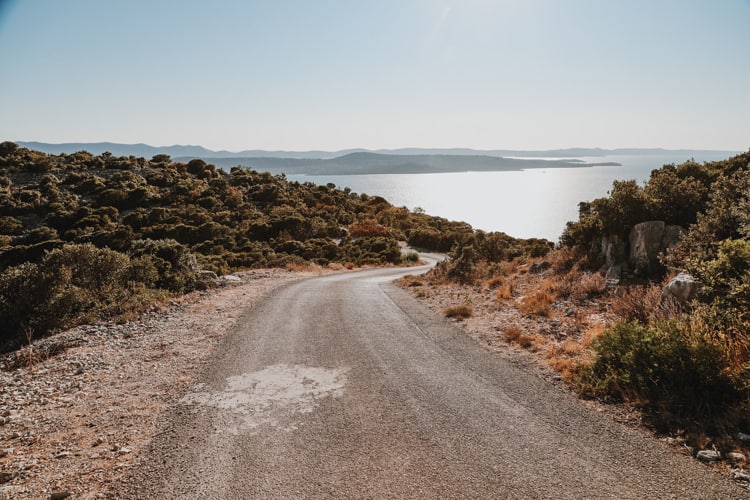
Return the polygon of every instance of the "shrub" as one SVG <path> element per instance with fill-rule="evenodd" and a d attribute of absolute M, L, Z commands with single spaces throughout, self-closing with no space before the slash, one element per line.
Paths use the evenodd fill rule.
<path fill-rule="evenodd" d="M 473 315 L 473 308 L 469 305 L 464 304 L 448 307 L 444 312 L 445 316 L 449 318 L 455 318 L 461 320 L 469 318 Z"/>
<path fill-rule="evenodd" d="M 660 285 L 653 284 L 645 286 L 634 285 L 618 289 L 614 298 L 611 303 L 612 312 L 619 316 L 623 321 L 630 322 L 634 321 L 644 325 L 653 317 L 658 313 L 660 307 L 662 287 Z"/>
<path fill-rule="evenodd" d="M 350 225 L 348 229 L 351 236 L 354 237 L 371 237 L 386 236 L 390 234 L 390 229 L 387 227 L 380 224 L 375 220 L 365 220 L 363 221 L 358 221 Z"/>
<path fill-rule="evenodd" d="M 548 316 L 550 312 L 550 306 L 556 299 L 555 295 L 546 290 L 538 290 L 518 300 L 517 306 L 520 312 L 525 315 L 529 315 Z"/>
<path fill-rule="evenodd" d="M 448 262 L 447 269 L 447 276 L 461 283 L 466 284 L 473 283 L 475 275 L 476 259 L 476 251 L 473 246 L 465 246 L 461 248 L 460 253 L 457 258 L 452 259 Z"/>
<path fill-rule="evenodd" d="M 710 341 L 703 335 L 684 322 L 670 321 L 642 325 L 636 322 L 621 322 L 616 324 L 593 342 L 595 360 L 581 370 L 579 382 L 584 390 L 592 394 L 609 396 L 615 399 L 634 402 L 648 410 L 657 426 L 662 430 L 672 429 L 680 425 L 690 425 L 694 422 L 704 423 L 725 411 L 728 405 L 739 401 L 740 392 L 728 375 L 726 359 L 719 345 Z"/>
<path fill-rule="evenodd" d="M 512 298 L 514 292 L 514 288 L 512 283 L 506 283 L 498 287 L 495 293 L 495 298 L 499 301 L 506 300 Z"/>
<path fill-rule="evenodd" d="M 183 245 L 174 240 L 166 239 L 162 240 L 137 240 L 133 242 L 130 252 L 131 257 L 144 257 L 148 259 L 157 271 L 159 278 L 156 286 L 170 291 L 183 293 L 194 290 L 198 281 L 198 267 L 196 257 Z"/>
<path fill-rule="evenodd" d="M 506 338 L 510 341 L 516 341 L 520 337 L 521 337 L 523 333 L 520 327 L 516 325 L 511 325 L 504 328 L 503 333 Z"/>
<path fill-rule="evenodd" d="M 402 262 L 412 264 L 417 263 L 419 260 L 419 254 L 416 252 L 411 251 L 407 253 L 402 256 Z"/>

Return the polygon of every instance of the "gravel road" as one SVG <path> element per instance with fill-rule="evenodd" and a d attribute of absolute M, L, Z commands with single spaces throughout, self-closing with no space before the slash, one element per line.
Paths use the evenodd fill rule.
<path fill-rule="evenodd" d="M 481 348 L 449 321 L 430 312 L 389 282 L 404 274 L 418 272 L 414 268 L 376 270 L 327 276 L 293 283 L 277 290 L 246 313 L 216 351 L 199 384 L 192 387 L 174 408 L 172 416 L 124 487 L 122 498 L 188 498 L 192 499 L 295 498 L 748 498 L 748 492 L 706 467 L 656 441 L 590 411 L 567 392 Z"/>

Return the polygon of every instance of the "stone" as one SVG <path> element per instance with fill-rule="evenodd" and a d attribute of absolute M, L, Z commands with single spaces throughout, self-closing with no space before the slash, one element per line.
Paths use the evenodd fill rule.
<path fill-rule="evenodd" d="M 740 470 L 732 470 L 730 474 L 730 478 L 734 480 L 746 482 L 750 482 L 750 475 L 745 472 L 746 471 Z"/>
<path fill-rule="evenodd" d="M 626 243 L 617 235 L 611 235 L 602 237 L 599 257 L 605 261 L 604 270 L 620 264 L 627 260 L 627 252 Z"/>
<path fill-rule="evenodd" d="M 698 283 L 691 275 L 684 273 L 680 273 L 672 279 L 669 282 L 662 290 L 661 297 L 661 303 L 663 304 L 671 300 L 675 301 L 679 304 L 684 305 L 690 302 L 695 295 L 698 289 Z"/>
<path fill-rule="evenodd" d="M 672 225 L 667 225 L 662 221 L 647 221 L 635 225 L 631 230 L 629 237 L 629 263 L 636 275 L 649 276 L 664 268 L 659 261 L 659 254 L 679 241 L 685 231 L 680 226 Z"/>
<path fill-rule="evenodd" d="M 50 500 L 63 500 L 71 496 L 71 492 L 67 491 L 57 491 L 50 494 Z"/>
<path fill-rule="evenodd" d="M 542 262 L 534 263 L 529 267 L 529 272 L 533 274 L 539 274 L 551 268 L 551 264 L 549 262 L 543 261 Z"/>
<path fill-rule="evenodd" d="M 750 434 L 747 434 L 742 432 L 738 432 L 737 435 L 737 437 L 740 441 L 745 442 L 745 443 L 750 442 Z"/>
<path fill-rule="evenodd" d="M 665 228 L 665 223 L 662 221 L 649 221 L 637 224 L 632 228 L 629 236 L 630 248 L 629 262 L 632 268 L 637 275 L 649 276 L 659 268 L 658 255 L 661 251 L 664 238 Z"/>
<path fill-rule="evenodd" d="M 201 277 L 216 280 L 218 280 L 218 277 L 214 271 L 206 270 L 201 270 L 200 273 Z"/>
<path fill-rule="evenodd" d="M 726 458 L 729 462 L 734 463 L 743 463 L 746 461 L 746 457 L 743 453 L 737 452 L 731 452 L 726 454 Z"/>
<path fill-rule="evenodd" d="M 605 277 L 605 287 L 610 288 L 619 285 L 622 277 L 622 265 L 612 265 L 607 271 Z"/>
<path fill-rule="evenodd" d="M 701 461 L 706 462 L 713 462 L 721 460 L 721 452 L 714 450 L 702 450 L 698 452 L 696 458 Z"/>
<path fill-rule="evenodd" d="M 17 476 L 19 474 L 16 472 L 8 472 L 0 471 L 0 484 L 3 484 L 8 482 Z"/>

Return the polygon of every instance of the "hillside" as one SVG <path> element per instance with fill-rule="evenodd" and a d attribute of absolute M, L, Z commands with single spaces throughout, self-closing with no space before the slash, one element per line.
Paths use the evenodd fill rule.
<path fill-rule="evenodd" d="M 255 157 L 209 158 L 205 159 L 225 169 L 238 165 L 289 175 L 299 174 L 314 175 L 406 174 L 437 173 L 474 171 L 508 171 L 537 168 L 563 168 L 597 166 L 617 166 L 619 163 L 609 162 L 587 163 L 575 160 L 550 160 L 507 158 L 479 155 L 444 155 L 440 154 L 404 155 L 363 152 L 356 152 L 329 159 L 302 159 Z"/>
<path fill-rule="evenodd" d="M 242 268 L 312 265 L 329 266 L 395 265 L 418 259 L 415 254 L 402 256 L 398 240 L 406 240 L 421 247 L 445 252 L 461 241 L 476 237 L 470 226 L 393 206 L 384 199 L 311 183 L 290 182 L 284 177 L 236 167 L 227 172 L 200 159 L 176 163 L 164 154 L 148 159 L 104 154 L 96 156 L 86 152 L 50 156 L 7 142 L 0 144 L 0 347 L 7 350 L 25 341 L 27 334 L 42 336 L 57 329 L 94 319 L 130 316 L 169 295 L 213 285 L 215 277 Z M 517 240 L 501 234 L 503 244 L 516 253 L 548 251 L 550 243 L 539 240 Z"/>
<path fill-rule="evenodd" d="M 425 276 L 405 279 L 403 284 L 441 313 L 465 320 L 471 334 L 491 349 L 511 348 L 528 350 L 584 396 L 603 402 L 623 404 L 641 411 L 642 422 L 705 461 L 724 461 L 727 465 L 744 458 L 750 446 L 750 192 L 750 151 L 719 162 L 668 164 L 654 170 L 646 184 L 616 180 L 608 196 L 580 204 L 579 220 L 569 222 L 558 248 L 541 258 L 524 257 L 501 262 L 479 238 L 451 252 L 451 258 Z M 628 409 L 623 420 L 638 421 Z"/>
<path fill-rule="evenodd" d="M 214 163 L 213 158 L 273 158 L 306 159 L 328 159 L 340 157 L 353 153 L 370 153 L 394 155 L 423 156 L 455 156 L 527 157 L 538 158 L 569 158 L 617 155 L 662 155 L 687 157 L 710 153 L 720 156 L 728 157 L 738 153 L 737 151 L 679 150 L 670 150 L 658 148 L 622 148 L 614 149 L 592 148 L 571 148 L 543 150 L 485 149 L 459 148 L 407 148 L 368 150 L 360 148 L 331 151 L 314 150 L 310 151 L 273 151 L 267 150 L 215 151 L 196 145 L 153 146 L 145 144 L 127 144 L 107 142 L 91 143 L 60 143 L 56 144 L 33 141 L 17 141 L 18 146 L 50 154 L 70 154 L 80 151 L 86 151 L 96 155 L 108 152 L 116 156 L 128 156 L 149 157 L 159 154 L 165 154 L 180 160 L 187 160 L 198 158 Z M 229 167 L 237 165 L 232 163 Z"/>

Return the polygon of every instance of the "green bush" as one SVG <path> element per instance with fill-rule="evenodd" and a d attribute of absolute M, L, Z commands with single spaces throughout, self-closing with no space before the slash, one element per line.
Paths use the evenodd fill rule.
<path fill-rule="evenodd" d="M 191 253 L 187 247 L 172 239 L 152 240 L 137 240 L 133 242 L 130 252 L 131 257 L 140 257 L 149 259 L 157 271 L 159 278 L 155 286 L 169 291 L 183 293 L 194 290 L 198 282 L 198 266 L 196 257 Z"/>
<path fill-rule="evenodd" d="M 623 322 L 616 324 L 595 341 L 592 346 L 596 356 L 591 364 L 582 368 L 578 381 L 586 392 L 596 395 L 608 396 L 616 400 L 633 402 L 645 408 L 661 430 L 673 430 L 683 425 L 705 425 L 726 411 L 728 407 L 741 400 L 742 390 L 734 383 L 723 348 L 686 323 L 673 320 L 642 325 L 635 322 Z"/>
<path fill-rule="evenodd" d="M 128 309 L 129 304 L 138 299 L 133 280 L 137 276 L 143 276 L 145 271 L 133 269 L 128 256 L 109 249 L 100 249 L 90 244 L 71 244 L 47 252 L 39 264 L 27 263 L 8 268 L 0 274 L 0 341 L 5 347 L 16 345 L 25 339 L 24 331 L 31 331 L 36 336 L 43 336 L 51 331 L 94 319 L 112 317 Z"/>

